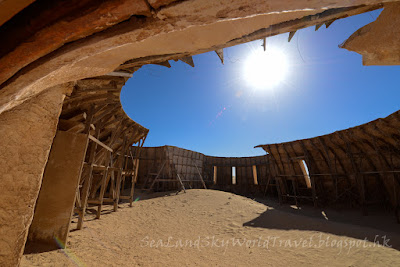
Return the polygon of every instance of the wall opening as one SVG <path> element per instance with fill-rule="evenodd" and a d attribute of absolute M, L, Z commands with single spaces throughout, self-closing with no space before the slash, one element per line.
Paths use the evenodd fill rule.
<path fill-rule="evenodd" d="M 258 185 L 257 169 L 256 165 L 253 165 L 252 168 L 253 176 L 253 180 L 255 185 Z"/>
<path fill-rule="evenodd" d="M 214 184 L 217 184 L 217 166 L 213 166 L 213 180 Z"/>
<path fill-rule="evenodd" d="M 236 183 L 236 168 L 234 165 L 232 168 L 232 184 L 235 185 Z"/>
<path fill-rule="evenodd" d="M 304 176 L 307 187 L 307 188 L 311 188 L 311 181 L 308 168 L 306 163 L 305 160 L 300 160 L 299 163 Z"/>

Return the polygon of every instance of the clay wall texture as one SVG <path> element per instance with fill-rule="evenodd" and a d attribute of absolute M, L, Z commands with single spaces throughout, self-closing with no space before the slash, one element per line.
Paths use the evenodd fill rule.
<path fill-rule="evenodd" d="M 1 190 L 0 199 L 1 206 L 0 211 L 0 262 L 4 266 L 17 266 L 23 251 L 29 227 L 33 217 L 34 208 L 41 184 L 43 174 L 57 126 L 58 118 L 60 114 L 64 97 L 64 88 L 56 88 L 46 91 L 14 109 L 0 115 L 0 167 L 1 171 L 0 178 L 0 186 Z"/>

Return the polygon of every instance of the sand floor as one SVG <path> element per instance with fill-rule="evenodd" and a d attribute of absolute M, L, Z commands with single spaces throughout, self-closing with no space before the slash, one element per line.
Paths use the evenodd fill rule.
<path fill-rule="evenodd" d="M 333 222 L 326 213 L 317 216 L 303 215 L 311 212 L 292 209 L 288 206 L 281 208 L 273 203 L 263 204 L 251 199 L 229 193 L 211 190 L 188 190 L 187 193 L 172 194 L 168 196 L 161 196 L 138 200 L 131 209 L 127 204 L 121 204 L 118 212 L 105 212 L 99 220 L 92 220 L 89 215 L 82 231 L 71 231 L 67 249 L 24 255 L 20 266 L 176 266 L 180 265 L 201 266 L 361 266 L 400 266 L 400 232 L 393 231 L 398 225 L 391 226 L 385 230 L 340 222 Z M 393 248 L 383 246 L 384 241 Z"/>

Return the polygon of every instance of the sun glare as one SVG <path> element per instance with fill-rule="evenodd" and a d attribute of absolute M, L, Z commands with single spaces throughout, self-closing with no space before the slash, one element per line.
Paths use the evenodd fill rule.
<path fill-rule="evenodd" d="M 252 87 L 256 89 L 271 89 L 275 87 L 281 83 L 286 77 L 288 70 L 288 65 L 286 55 L 281 51 L 277 49 L 267 48 L 267 51 L 260 50 L 254 51 L 248 56 L 244 65 L 244 78 L 247 83 Z"/>

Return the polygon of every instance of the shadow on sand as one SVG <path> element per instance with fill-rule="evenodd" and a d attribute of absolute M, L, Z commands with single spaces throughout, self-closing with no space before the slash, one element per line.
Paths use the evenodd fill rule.
<path fill-rule="evenodd" d="M 397 250 L 400 250 L 400 225 L 395 222 L 395 219 L 380 211 L 372 212 L 371 216 L 363 216 L 355 210 L 347 210 L 339 211 L 315 208 L 306 206 L 299 208 L 288 205 L 280 205 L 274 201 L 262 200 L 258 201 L 268 206 L 268 210 L 256 218 L 243 224 L 243 226 L 283 230 L 295 230 L 310 231 L 310 235 L 314 235 L 318 232 L 353 238 L 362 240 L 366 239 L 372 242 L 378 242 L 382 245 L 384 239 L 389 240 L 388 245 Z M 321 234 L 317 233 L 318 237 Z"/>

